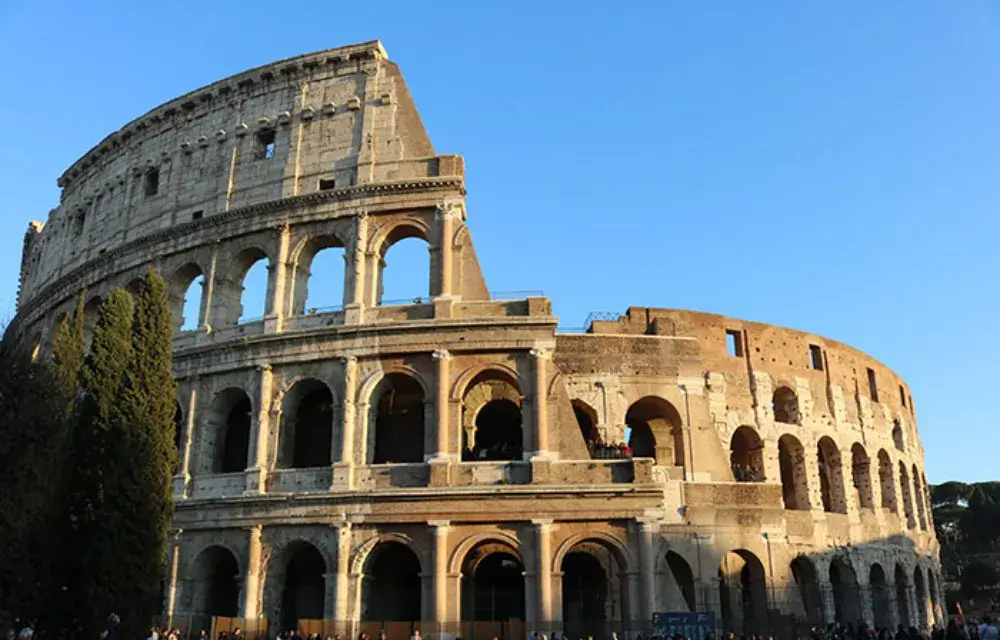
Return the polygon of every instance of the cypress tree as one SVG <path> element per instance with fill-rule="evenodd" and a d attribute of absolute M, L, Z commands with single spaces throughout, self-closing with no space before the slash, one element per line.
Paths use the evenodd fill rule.
<path fill-rule="evenodd" d="M 52 342 L 52 350 L 53 362 L 58 380 L 63 386 L 70 399 L 69 409 L 71 413 L 75 402 L 85 357 L 84 318 L 84 305 L 85 291 L 78 295 L 73 315 L 62 318 Z"/>
<path fill-rule="evenodd" d="M 122 486 L 128 482 L 121 466 L 128 455 L 128 448 L 121 437 L 121 430 L 115 419 L 125 370 L 131 360 L 132 342 L 133 302 L 130 295 L 122 290 L 114 290 L 106 297 L 101 306 L 90 349 L 80 377 L 82 390 L 72 431 L 65 480 L 65 523 L 60 532 L 64 551 L 63 576 L 67 590 L 62 601 L 63 619 L 60 626 L 70 633 L 79 631 L 96 638 L 107 615 L 116 610 L 118 603 L 132 586 L 119 580 L 123 549 L 119 548 Z"/>
<path fill-rule="evenodd" d="M 119 427 L 128 453 L 119 460 L 123 481 L 119 486 L 117 513 L 121 521 L 120 550 L 121 572 L 118 578 L 130 587 L 119 607 L 123 633 L 142 634 L 147 630 L 150 619 L 160 612 L 161 582 L 164 572 L 168 529 L 173 511 L 171 479 L 177 456 L 174 440 L 175 385 L 172 375 L 172 348 L 173 328 L 165 281 L 151 269 L 136 297 L 130 358 L 124 373 L 113 420 Z"/>

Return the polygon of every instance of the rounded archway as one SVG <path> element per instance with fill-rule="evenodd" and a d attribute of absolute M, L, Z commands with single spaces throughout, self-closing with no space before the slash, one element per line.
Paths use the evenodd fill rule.
<path fill-rule="evenodd" d="M 461 619 L 471 628 L 462 630 L 466 637 L 488 637 L 523 636 L 523 625 L 525 618 L 525 594 L 524 567 L 518 552 L 505 543 L 496 541 L 483 541 L 469 551 L 462 564 Z"/>
<path fill-rule="evenodd" d="M 695 587 L 693 571 L 687 561 L 675 551 L 667 551 L 665 558 L 667 570 L 663 585 L 665 600 L 669 611 L 684 611 L 693 612 L 697 610 L 697 604 L 695 594 Z"/>
<path fill-rule="evenodd" d="M 835 442 L 828 436 L 823 436 L 817 444 L 817 457 L 821 494 L 824 511 L 843 514 L 847 512 L 842 468 L 841 453 Z"/>
<path fill-rule="evenodd" d="M 285 570 L 285 578 L 282 592 L 281 621 L 282 629 L 297 629 L 302 620 L 322 620 L 324 616 L 326 563 L 320 552 L 313 545 L 302 542 L 292 547 Z"/>
<path fill-rule="evenodd" d="M 174 425 L 174 433 L 173 438 L 174 450 L 176 453 L 173 472 L 176 474 L 180 468 L 181 461 L 183 442 L 184 431 L 183 426 L 183 421 L 184 415 L 180 403 L 175 400 Z"/>
<path fill-rule="evenodd" d="M 601 540 L 585 540 L 575 544 L 566 554 L 561 561 L 563 608 L 563 628 L 568 637 L 591 637 L 603 639 L 610 638 L 613 632 L 622 633 L 623 624 L 629 611 L 627 585 L 628 578 L 624 562 L 613 547 Z"/>
<path fill-rule="evenodd" d="M 869 456 L 861 443 L 856 443 L 851 447 L 852 459 L 852 476 L 853 484 L 859 507 L 870 509 L 874 507 Z"/>
<path fill-rule="evenodd" d="M 592 458 L 601 458 L 605 457 L 604 452 L 606 448 L 603 442 L 597 426 L 597 415 L 595 410 L 580 399 L 573 399 L 571 403 L 576 421 L 580 431 L 581 436 L 589 453 Z"/>
<path fill-rule="evenodd" d="M 788 424 L 800 424 L 799 403 L 797 396 L 794 391 L 787 387 L 783 386 L 774 391 L 772 399 L 772 408 L 775 421 Z"/>
<path fill-rule="evenodd" d="M 814 563 L 806 557 L 798 556 L 791 563 L 791 573 L 798 590 L 798 596 L 801 603 L 801 609 L 796 613 L 800 620 L 808 625 L 816 624 L 823 622 L 823 615 L 822 596 L 817 573 Z"/>
<path fill-rule="evenodd" d="M 334 402 L 332 393 L 327 385 L 317 379 L 306 379 L 296 382 L 286 393 L 282 403 L 281 433 L 278 458 L 279 466 L 289 468 L 305 468 L 330 466 L 332 457 L 331 453 L 333 438 Z"/>
<path fill-rule="evenodd" d="M 829 570 L 829 580 L 832 587 L 836 621 L 844 623 L 856 623 L 862 616 L 861 605 L 859 595 L 859 586 L 855 572 L 849 561 L 841 556 L 832 560 Z"/>
<path fill-rule="evenodd" d="M 367 558 L 364 566 L 361 587 L 361 621 L 366 622 L 412 622 L 421 620 L 421 600 L 422 590 L 420 561 L 414 552 L 401 542 L 387 541 L 376 545 Z"/>
<path fill-rule="evenodd" d="M 215 449 L 214 462 L 208 470 L 217 473 L 232 473 L 244 471 L 248 467 L 252 405 L 249 397 L 242 388 L 228 388 L 216 394 L 209 407 L 206 418 L 206 428 L 203 432 L 204 437 L 215 438 Z"/>
<path fill-rule="evenodd" d="M 916 617 L 918 625 L 921 629 L 929 625 L 928 616 L 928 608 L 930 603 L 923 571 L 919 565 L 914 570 L 913 581 L 916 606 Z"/>
<path fill-rule="evenodd" d="M 733 434 L 730 445 L 730 462 L 734 479 L 738 482 L 762 482 L 766 479 L 764 475 L 763 442 L 755 430 L 747 426 L 740 426 Z"/>
<path fill-rule="evenodd" d="M 876 563 L 871 566 L 869 579 L 874 615 L 875 626 L 892 629 L 891 606 L 892 595 L 889 591 L 887 580 L 884 570 L 880 564 Z"/>
<path fill-rule="evenodd" d="M 902 565 L 897 563 L 894 572 L 896 606 L 898 613 L 898 622 L 906 628 L 909 628 L 912 624 L 911 613 L 908 594 L 909 590 L 909 580 L 906 572 Z"/>
<path fill-rule="evenodd" d="M 501 372 L 487 371 L 476 376 L 470 384 L 463 400 L 463 444 L 462 461 L 514 461 L 523 459 L 523 437 L 521 403 L 520 393 L 514 382 Z"/>
<path fill-rule="evenodd" d="M 899 479 L 902 495 L 903 508 L 907 527 L 911 529 L 916 528 L 916 521 L 914 515 L 914 509 L 912 495 L 912 488 L 910 484 L 909 475 L 905 463 L 900 460 L 898 465 L 899 471 Z"/>
<path fill-rule="evenodd" d="M 898 514 L 898 509 L 893 472 L 892 462 L 888 454 L 885 449 L 881 449 L 878 454 L 879 476 L 879 482 L 881 497 L 881 508 L 889 510 Z"/>
<path fill-rule="evenodd" d="M 784 434 L 778 441 L 778 453 L 784 505 L 786 509 L 799 510 L 810 510 L 810 504 L 804 447 L 797 438 L 789 434 Z"/>
<path fill-rule="evenodd" d="M 728 552 L 723 558 L 719 570 L 719 586 L 723 629 L 731 629 L 744 634 L 767 632 L 767 600 L 766 573 L 762 563 L 756 555 L 744 548 Z"/>
<path fill-rule="evenodd" d="M 627 411 L 625 421 L 629 434 L 628 443 L 634 457 L 653 457 L 658 465 L 684 467 L 684 445 L 682 423 L 680 416 L 676 409 L 670 402 L 656 396 L 646 396 L 633 403 Z"/>
<path fill-rule="evenodd" d="M 230 550 L 221 546 L 210 546 L 196 557 L 193 579 L 194 594 L 193 607 L 196 613 L 210 616 L 233 617 L 238 616 L 240 591 L 239 576 L 239 566 L 236 558 Z"/>
<path fill-rule="evenodd" d="M 376 397 L 374 417 L 375 440 L 372 455 L 372 464 L 399 463 L 418 463 L 424 461 L 425 401 L 423 388 L 416 379 L 403 373 L 390 373 L 384 377 L 375 390 Z"/>

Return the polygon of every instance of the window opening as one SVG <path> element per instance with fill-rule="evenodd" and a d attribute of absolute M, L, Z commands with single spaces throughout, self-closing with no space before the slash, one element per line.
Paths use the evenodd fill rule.
<path fill-rule="evenodd" d="M 203 210 L 198 210 L 192 213 L 192 220 L 198 220 L 202 218 L 203 216 Z"/>
<path fill-rule="evenodd" d="M 276 132 L 273 128 L 256 133 L 256 139 L 255 160 L 268 159 L 273 158 L 275 154 Z"/>
<path fill-rule="evenodd" d="M 868 382 L 871 400 L 878 402 L 878 391 L 877 386 L 876 375 L 873 369 L 869 368 L 868 367 L 867 372 Z"/>
<path fill-rule="evenodd" d="M 743 357 L 743 349 L 741 332 L 736 330 L 726 330 L 727 351 L 729 356 L 734 357 Z"/>
<path fill-rule="evenodd" d="M 902 385 L 900 385 L 899 388 L 900 397 L 902 406 L 905 408 L 907 407 L 907 397 L 904 389 Z"/>
<path fill-rule="evenodd" d="M 144 193 L 145 197 L 155 196 L 158 192 L 159 188 L 159 169 L 151 169 L 150 171 L 146 172 L 144 180 Z"/>
<path fill-rule="evenodd" d="M 821 347 L 817 345 L 810 345 L 809 349 L 812 369 L 820 371 L 824 371 L 823 358 L 823 352 Z"/>
<path fill-rule="evenodd" d="M 333 177 L 328 179 L 319 179 L 319 190 L 323 191 L 327 190 L 331 190 L 336 188 L 336 181 Z"/>

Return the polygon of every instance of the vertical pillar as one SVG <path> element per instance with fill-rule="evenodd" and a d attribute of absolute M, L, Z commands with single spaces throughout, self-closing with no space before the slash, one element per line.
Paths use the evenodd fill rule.
<path fill-rule="evenodd" d="M 640 616 L 642 625 L 651 625 L 655 604 L 655 552 L 653 548 L 654 536 L 658 529 L 657 523 L 651 522 L 640 522 L 638 531 L 639 541 L 640 598 Z"/>
<path fill-rule="evenodd" d="M 434 406 L 436 419 L 436 438 L 435 452 L 431 461 L 450 462 L 449 450 L 449 437 L 450 433 L 449 414 L 450 359 L 451 355 L 447 350 L 435 350 L 432 355 L 436 365 L 436 393 Z"/>
<path fill-rule="evenodd" d="M 173 628 L 174 624 L 174 618 L 179 598 L 180 583 L 179 578 L 180 554 L 180 536 L 182 532 L 178 530 L 172 536 L 170 560 L 170 577 L 169 577 L 166 609 L 166 613 L 168 620 L 168 628 Z"/>
<path fill-rule="evenodd" d="M 897 590 L 895 582 L 891 581 L 892 575 L 887 575 L 887 581 L 884 588 L 887 593 L 887 598 L 889 609 L 889 618 L 891 626 L 894 630 L 902 621 L 901 613 L 898 605 Z"/>
<path fill-rule="evenodd" d="M 188 378 L 188 395 L 183 428 L 184 432 L 181 441 L 181 449 L 179 453 L 179 463 L 177 471 L 174 477 L 174 496 L 181 498 L 190 497 L 191 479 L 191 459 L 195 429 L 197 398 L 197 391 L 200 377 L 196 374 Z"/>
<path fill-rule="evenodd" d="M 214 292 L 216 277 L 219 241 L 217 241 L 212 248 L 211 256 L 208 273 L 204 275 L 203 282 L 203 291 L 200 309 L 199 330 L 203 331 L 207 333 L 211 332 L 211 321 L 213 309 L 212 300 Z"/>
<path fill-rule="evenodd" d="M 245 493 L 266 493 L 266 478 L 270 453 L 269 449 L 270 437 L 270 410 L 273 375 L 270 365 L 261 365 L 256 368 L 259 375 L 258 393 L 259 405 L 251 423 L 248 469 L 246 475 Z"/>
<path fill-rule="evenodd" d="M 348 271 L 350 279 L 350 287 L 345 287 L 345 324 L 359 324 L 363 322 L 363 309 L 366 302 L 364 298 L 366 274 L 366 248 L 368 236 L 368 215 L 366 211 L 360 211 L 355 217 L 354 239 Z"/>
<path fill-rule="evenodd" d="M 358 362 L 355 356 L 341 358 L 344 374 L 344 385 L 342 391 L 342 417 L 339 461 L 334 463 L 333 484 L 331 488 L 346 489 L 353 487 L 353 467 L 355 463 L 355 441 L 354 437 L 357 426 L 357 407 L 356 403 Z"/>
<path fill-rule="evenodd" d="M 534 529 L 536 567 L 535 565 L 537 606 L 536 610 L 538 626 L 543 630 L 554 622 L 553 607 L 552 573 L 551 566 L 552 559 L 551 536 L 553 521 L 548 519 L 537 519 L 531 521 Z"/>
<path fill-rule="evenodd" d="M 432 521 L 427 523 L 431 527 L 434 542 L 433 553 L 433 617 L 438 633 L 442 633 L 444 624 L 448 622 L 447 593 L 448 534 L 451 524 L 447 521 Z"/>
<path fill-rule="evenodd" d="M 337 527 L 337 549 L 335 581 L 333 616 L 337 626 L 343 626 L 343 631 L 347 631 L 347 627 L 349 623 L 349 565 L 351 546 L 351 524 L 344 522 Z"/>
<path fill-rule="evenodd" d="M 258 524 L 249 527 L 249 534 L 248 555 L 243 593 L 244 598 L 242 610 L 242 617 L 246 620 L 255 620 L 261 617 L 261 608 L 260 595 L 262 582 L 260 574 L 262 569 L 262 526 Z"/>
<path fill-rule="evenodd" d="M 817 580 L 822 607 L 823 618 L 825 625 L 836 621 L 836 617 L 834 587 L 830 581 L 821 576 Z"/>
<path fill-rule="evenodd" d="M 287 287 L 287 266 L 291 237 L 290 227 L 286 224 L 278 230 L 279 241 L 278 246 L 278 254 L 273 263 L 269 266 L 270 280 L 268 284 L 265 318 L 265 333 L 273 333 L 282 331 L 283 321 L 286 313 L 285 294 Z"/>
<path fill-rule="evenodd" d="M 550 457 L 548 433 L 547 373 L 546 363 L 551 358 L 548 350 L 536 348 L 529 351 L 533 358 L 534 369 L 533 392 L 533 412 L 535 420 L 535 430 L 534 457 L 546 459 Z"/>
<path fill-rule="evenodd" d="M 437 209 L 439 257 L 440 270 L 437 290 L 439 298 L 448 299 L 455 297 L 453 289 L 454 268 L 453 241 L 455 221 L 464 219 L 464 207 L 460 199 L 446 199 Z"/>

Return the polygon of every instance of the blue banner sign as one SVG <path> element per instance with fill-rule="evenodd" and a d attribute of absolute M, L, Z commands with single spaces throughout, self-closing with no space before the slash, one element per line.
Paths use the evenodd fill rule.
<path fill-rule="evenodd" d="M 653 625 L 656 633 L 671 638 L 678 634 L 693 640 L 704 640 L 716 631 L 715 613 L 666 612 L 653 614 Z"/>

